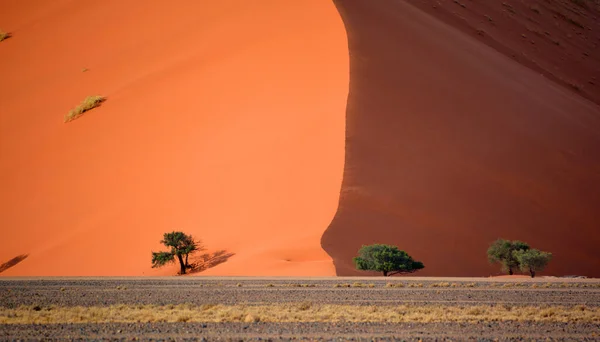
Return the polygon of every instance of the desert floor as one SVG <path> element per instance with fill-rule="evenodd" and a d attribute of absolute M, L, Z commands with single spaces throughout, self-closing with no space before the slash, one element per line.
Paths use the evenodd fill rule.
<path fill-rule="evenodd" d="M 0 280 L 0 340 L 54 339 L 113 339 L 244 340 L 253 339 L 286 340 L 295 339 L 318 340 L 376 339 L 385 340 L 451 339 L 456 340 L 501 340 L 516 339 L 593 340 L 600 339 L 600 281 L 591 279 L 545 278 L 375 278 L 346 277 L 342 278 L 173 277 L 161 278 L 8 278 Z"/>

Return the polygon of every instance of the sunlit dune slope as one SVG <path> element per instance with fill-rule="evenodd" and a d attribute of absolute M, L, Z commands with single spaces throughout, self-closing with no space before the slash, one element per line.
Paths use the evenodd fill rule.
<path fill-rule="evenodd" d="M 498 274 L 499 267 L 487 265 L 486 248 L 496 238 L 519 239 L 555 254 L 547 273 L 600 276 L 600 107 L 459 31 L 425 14 L 405 1 L 337 0 L 337 4 L 347 28 L 350 54 L 350 89 L 347 112 L 346 164 L 338 213 L 322 239 L 323 246 L 333 258 L 339 275 L 355 274 L 351 260 L 361 245 L 377 242 L 396 244 L 427 266 L 419 275 L 456 276 Z"/>
<path fill-rule="evenodd" d="M 2 3 L 0 26 L 14 36 L 0 44 L 0 228 L 0 263 L 25 253 L 30 256 L 1 275 L 116 275 L 175 274 L 176 267 L 157 271 L 150 268 L 150 251 L 160 249 L 159 241 L 165 231 L 181 230 L 201 238 L 210 251 L 224 250 L 235 255 L 211 270 L 210 274 L 247 275 L 333 275 L 332 259 L 321 249 L 320 238 L 336 211 L 343 168 L 345 107 L 348 88 L 348 56 L 345 29 L 335 6 L 327 1 L 228 0 L 222 1 L 135 2 L 119 1 L 24 1 L 10 0 Z M 63 123 L 63 116 L 86 96 L 105 95 L 107 102 L 69 123 Z"/>

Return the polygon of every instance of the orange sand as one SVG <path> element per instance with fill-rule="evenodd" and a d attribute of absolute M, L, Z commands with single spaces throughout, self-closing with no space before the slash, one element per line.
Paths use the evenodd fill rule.
<path fill-rule="evenodd" d="M 210 250 L 224 249 L 236 256 L 205 273 L 215 275 L 334 275 L 332 260 L 321 248 L 320 239 L 336 210 L 344 162 L 344 126 L 349 67 L 345 29 L 335 6 L 327 1 L 232 0 L 204 2 L 185 0 L 172 4 L 155 0 L 136 4 L 116 0 L 89 2 L 71 0 L 53 1 L 11 1 L 4 2 L 0 14 L 0 26 L 14 36 L 0 44 L 0 190 L 0 229 L 0 263 L 22 253 L 30 256 L 1 275 L 122 275 L 173 274 L 177 268 L 150 269 L 150 251 L 159 249 L 163 231 L 182 230 L 202 239 Z M 88 95 L 104 94 L 108 99 L 101 107 L 68 124 L 63 124 L 63 116 Z"/>

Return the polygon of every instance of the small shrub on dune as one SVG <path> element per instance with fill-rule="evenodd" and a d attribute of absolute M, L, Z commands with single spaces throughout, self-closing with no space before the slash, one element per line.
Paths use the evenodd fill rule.
<path fill-rule="evenodd" d="M 89 96 L 84 99 L 82 103 L 73 109 L 65 116 L 64 121 L 66 123 L 76 119 L 84 113 L 88 111 L 101 105 L 106 99 L 102 96 Z"/>
<path fill-rule="evenodd" d="M 11 37 L 10 33 L 2 31 L 1 29 L 0 31 L 0 42 Z"/>

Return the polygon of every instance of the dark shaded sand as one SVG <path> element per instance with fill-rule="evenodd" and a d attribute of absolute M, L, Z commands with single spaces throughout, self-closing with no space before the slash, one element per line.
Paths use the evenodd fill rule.
<path fill-rule="evenodd" d="M 536 0 L 520 1 L 408 0 L 413 4 L 439 19 L 453 26 L 550 79 L 595 102 L 600 103 L 600 25 L 600 2 L 592 0 Z"/>
<path fill-rule="evenodd" d="M 350 91 L 347 108 L 346 164 L 338 212 L 322 239 L 323 248 L 333 257 L 338 275 L 357 274 L 351 260 L 361 245 L 375 242 L 395 244 L 427 265 L 420 275 L 489 275 L 498 273 L 498 268 L 488 264 L 484 253 L 490 242 L 499 237 L 529 241 L 534 247 L 553 252 L 554 258 L 546 273 L 600 276 L 600 125 L 600 110 L 598 106 L 451 27 L 426 14 L 405 1 L 379 1 L 335 0 L 346 26 L 351 60 Z"/>

